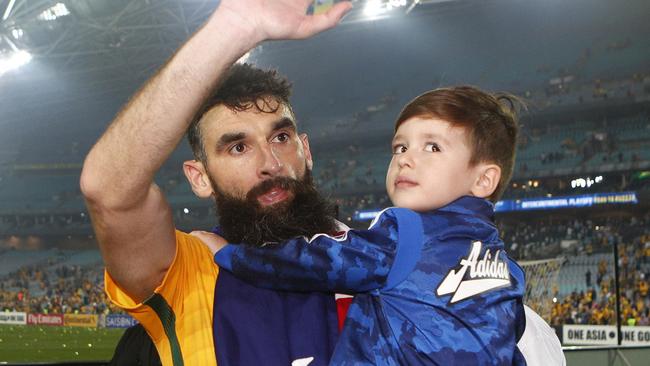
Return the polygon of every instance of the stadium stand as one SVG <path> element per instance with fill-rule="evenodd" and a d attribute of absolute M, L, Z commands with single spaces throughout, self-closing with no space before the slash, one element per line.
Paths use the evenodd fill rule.
<path fill-rule="evenodd" d="M 11 250 L 0 255 L 0 261 L 3 265 L 0 277 L 0 311 L 11 311 L 41 314 L 107 314 L 117 312 L 109 304 L 103 291 L 103 267 L 101 263 L 101 258 L 97 250 L 74 251 L 51 250 L 45 251 Z M 5 266 L 4 263 L 12 263 L 12 266 Z"/>

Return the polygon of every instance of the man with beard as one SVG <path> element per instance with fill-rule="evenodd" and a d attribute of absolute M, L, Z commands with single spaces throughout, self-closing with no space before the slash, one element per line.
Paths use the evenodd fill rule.
<path fill-rule="evenodd" d="M 175 230 L 170 208 L 161 191 L 153 182 L 154 175 L 180 141 L 196 115 L 195 129 L 188 134 L 198 159 L 184 163 L 184 170 L 196 195 L 202 198 L 214 197 L 218 205 L 222 228 L 219 232 L 229 239 L 256 243 L 335 229 L 335 222 L 329 218 L 327 205 L 316 195 L 309 174 L 313 164 L 306 135 L 298 134 L 288 99 L 288 86 L 274 75 L 245 66 L 237 67 L 224 79 L 232 64 L 257 44 L 267 39 L 292 39 L 305 38 L 336 25 L 350 6 L 350 2 L 340 2 L 325 13 L 312 16 L 305 14 L 311 0 L 222 0 L 207 22 L 131 100 L 88 154 L 80 181 L 106 267 L 106 290 L 113 301 L 139 320 L 153 340 L 164 365 L 215 365 L 215 346 L 219 365 L 326 365 L 336 340 L 337 328 L 336 308 L 332 294 L 309 293 L 297 294 L 272 293 L 241 284 L 215 266 L 210 251 L 197 237 Z M 214 93 L 221 82 L 220 91 L 233 87 L 230 92 Z"/>
<path fill-rule="evenodd" d="M 310 236 L 320 232 L 336 233 L 341 225 L 333 219 L 333 208 L 316 190 L 311 175 L 312 163 L 307 136 L 297 133 L 295 119 L 288 100 L 290 89 L 289 83 L 273 71 L 264 71 L 247 65 L 236 64 L 228 72 L 218 90 L 207 99 L 188 131 L 188 139 L 196 159 L 184 163 L 185 173 L 196 195 L 200 197 L 214 197 L 219 221 L 217 232 L 236 240 L 247 238 L 250 245 L 260 245 L 302 235 Z M 287 365 L 296 360 L 311 360 L 310 365 L 326 364 L 332 352 L 338 333 L 334 296 L 330 294 L 276 292 L 254 287 L 239 280 L 227 272 L 221 271 L 217 280 L 214 301 L 214 334 L 218 364 L 246 365 L 251 364 Z M 246 191 L 239 188 L 232 178 L 242 178 L 218 173 L 225 168 L 227 172 L 238 170 L 239 176 L 254 171 L 257 177 L 266 178 Z M 207 151 L 206 146 L 215 146 L 214 152 Z M 220 167 L 211 172 L 209 166 Z"/>

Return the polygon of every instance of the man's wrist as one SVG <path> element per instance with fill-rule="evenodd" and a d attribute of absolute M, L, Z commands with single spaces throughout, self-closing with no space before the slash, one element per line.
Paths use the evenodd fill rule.
<path fill-rule="evenodd" d="M 241 20 L 241 17 L 237 16 L 226 10 L 219 8 L 208 20 L 205 26 L 210 34 L 220 35 L 229 39 L 235 47 L 237 46 L 242 56 L 255 47 L 266 39 L 262 32 L 249 23 Z"/>

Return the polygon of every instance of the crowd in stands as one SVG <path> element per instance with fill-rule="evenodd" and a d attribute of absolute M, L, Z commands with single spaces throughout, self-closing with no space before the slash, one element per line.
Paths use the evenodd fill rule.
<path fill-rule="evenodd" d="M 50 266 L 32 265 L 23 267 L 16 271 L 0 277 L 0 311 L 14 311 L 30 313 L 55 314 L 105 314 L 119 312 L 117 308 L 110 304 L 103 289 L 103 267 L 99 265 L 90 266 L 68 265 Z"/>
<path fill-rule="evenodd" d="M 585 285 L 589 287 L 587 291 L 574 291 L 561 297 L 556 287 L 553 295 L 555 302 L 552 309 L 551 320 L 551 325 L 572 324 L 586 324 L 609 325 L 616 324 L 616 295 L 613 265 L 603 258 L 598 262 L 597 273 L 585 272 Z M 650 325 L 650 300 L 649 291 L 650 269 L 650 235 L 646 234 L 635 239 L 631 244 L 619 247 L 619 276 L 621 321 L 622 325 Z"/>
<path fill-rule="evenodd" d="M 614 79 L 602 79 L 596 78 L 589 80 L 582 80 L 577 78 L 570 71 L 566 70 L 560 76 L 549 79 L 547 87 L 542 90 L 526 91 L 522 94 L 534 108 L 543 109 L 580 104 L 598 103 L 603 101 L 622 100 L 634 101 L 642 99 L 650 93 L 650 75 L 641 72 Z"/>
<path fill-rule="evenodd" d="M 643 238 L 650 233 L 650 215 L 646 215 L 640 218 L 636 217 L 607 217 L 596 219 L 552 219 L 538 220 L 533 223 L 520 221 L 515 223 L 498 220 L 502 238 L 507 242 L 509 254 L 515 258 L 529 260 L 553 257 L 560 255 L 590 255 L 596 253 L 611 252 L 614 243 L 629 248 L 643 246 L 646 242 L 640 243 Z"/>
<path fill-rule="evenodd" d="M 650 141 L 650 113 L 646 111 L 624 118 L 609 120 L 605 118 L 599 121 L 577 122 L 573 125 L 542 124 L 538 126 L 522 129 L 518 145 L 518 167 L 520 175 L 535 174 L 537 168 L 544 169 L 564 167 L 568 164 L 575 166 L 597 166 L 601 164 L 610 164 L 637 163 L 648 158 L 641 153 Z M 540 145 L 543 149 L 540 153 Z"/>
<path fill-rule="evenodd" d="M 542 165 L 552 165 L 563 160 L 568 157 L 580 157 L 580 163 L 583 164 L 593 157 L 597 153 L 602 152 L 607 154 L 601 158 L 603 162 L 612 161 L 617 161 L 621 163 L 625 161 L 625 155 L 621 152 L 617 150 L 617 141 L 614 135 L 604 132 L 589 132 L 585 137 L 583 141 L 577 141 L 573 138 L 569 137 L 559 141 L 561 150 L 559 151 L 549 151 L 540 153 L 539 158 Z M 519 144 L 520 150 L 524 149 L 528 144 Z M 523 140 L 526 141 L 525 137 Z"/>
<path fill-rule="evenodd" d="M 553 287 L 550 295 L 540 301 L 553 302 L 549 320 L 552 325 L 571 324 L 597 324 L 604 325 L 616 323 L 616 299 L 613 252 L 614 244 L 618 245 L 619 284 L 621 291 L 621 317 L 623 325 L 650 325 L 650 297 L 648 292 L 650 276 L 650 214 L 641 217 L 559 220 L 544 220 L 531 223 L 520 222 L 513 224 L 500 223 L 501 231 L 510 255 L 520 261 L 534 260 L 542 258 L 561 257 L 565 258 L 557 283 Z M 578 283 L 573 278 L 577 273 Z M 531 306 L 540 306 L 538 302 Z"/>

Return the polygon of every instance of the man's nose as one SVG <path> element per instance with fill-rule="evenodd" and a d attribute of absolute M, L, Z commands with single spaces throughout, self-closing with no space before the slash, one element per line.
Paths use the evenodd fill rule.
<path fill-rule="evenodd" d="M 273 149 L 273 145 L 265 145 L 261 150 L 261 164 L 259 168 L 259 175 L 263 177 L 275 177 L 282 171 L 283 165 L 278 153 Z"/>

